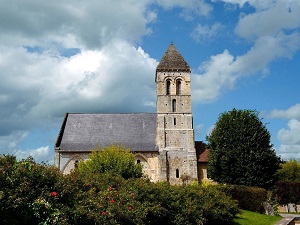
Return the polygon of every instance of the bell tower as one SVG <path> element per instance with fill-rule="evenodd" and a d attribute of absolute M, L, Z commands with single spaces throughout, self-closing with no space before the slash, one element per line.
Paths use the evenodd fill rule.
<path fill-rule="evenodd" d="M 197 181 L 197 162 L 194 135 L 192 114 L 191 105 L 190 76 L 191 71 L 190 67 L 181 55 L 177 50 L 173 43 L 171 44 L 163 56 L 156 69 L 156 75 L 155 79 L 156 85 L 157 103 L 157 134 L 156 138 L 159 151 L 159 166 L 160 170 L 158 172 L 159 180 L 165 180 L 173 184 L 181 184 L 184 182 L 188 183 L 193 180 Z"/>

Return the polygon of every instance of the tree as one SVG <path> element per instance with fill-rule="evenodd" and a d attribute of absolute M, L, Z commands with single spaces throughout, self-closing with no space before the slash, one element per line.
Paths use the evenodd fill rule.
<path fill-rule="evenodd" d="M 208 144 L 210 148 L 208 167 L 208 176 L 217 182 L 251 186 L 257 186 L 267 188 L 274 184 L 275 174 L 279 168 L 281 160 L 277 157 L 270 141 L 270 134 L 267 129 L 258 116 L 258 112 L 254 110 L 240 110 L 234 109 L 231 111 L 221 114 L 212 131 L 207 137 Z"/>
<path fill-rule="evenodd" d="M 296 182 L 300 182 L 300 162 L 299 162 L 295 160 L 291 160 L 281 164 L 281 169 L 279 169 L 277 175 L 278 173 L 278 180 L 281 181 L 287 181 Z"/>
<path fill-rule="evenodd" d="M 130 151 L 130 149 L 126 149 L 124 146 L 116 145 L 111 145 L 103 149 L 99 146 L 97 151 L 93 151 L 90 155 L 90 160 L 85 161 L 81 161 L 78 166 L 79 173 L 103 173 L 101 174 L 109 173 L 115 175 L 119 175 L 125 179 L 142 177 L 143 174 L 142 169 L 142 165 L 136 163 L 135 157 Z"/>

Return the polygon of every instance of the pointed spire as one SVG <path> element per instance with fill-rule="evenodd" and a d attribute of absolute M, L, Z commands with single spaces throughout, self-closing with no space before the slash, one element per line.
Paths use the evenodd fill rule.
<path fill-rule="evenodd" d="M 179 71 L 190 72 L 190 67 L 187 62 L 186 62 L 182 56 L 177 50 L 172 41 L 169 47 L 162 58 L 156 69 L 156 72 L 163 71 Z"/>

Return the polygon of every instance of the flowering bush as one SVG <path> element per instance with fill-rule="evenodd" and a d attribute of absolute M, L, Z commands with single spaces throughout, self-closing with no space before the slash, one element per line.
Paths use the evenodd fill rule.
<path fill-rule="evenodd" d="M 31 158 L 18 162 L 11 156 L 1 156 L 0 161 L 0 224 L 36 224 L 40 225 L 53 224 L 71 224 L 75 225 L 104 224 L 108 225 L 121 224 L 131 225 L 136 224 L 142 225 L 161 224 L 169 225 L 180 224 L 225 224 L 231 221 L 237 212 L 237 207 L 235 202 L 220 191 L 215 188 L 196 186 L 172 186 L 166 183 L 153 183 L 143 178 L 125 178 L 112 173 L 84 173 L 76 171 L 68 175 L 63 176 L 56 168 L 43 164 L 37 164 Z"/>
<path fill-rule="evenodd" d="M 16 157 L 7 155 L 9 156 L 0 156 L 0 187 L 2 195 L 0 203 L 0 224 L 54 224 L 59 220 L 61 225 L 65 220 L 63 214 L 65 208 L 65 205 L 57 199 L 53 199 L 53 195 L 57 196 L 56 192 L 51 192 L 51 190 L 55 190 L 58 182 L 64 178 L 57 168 L 43 164 L 38 164 L 31 158 L 17 162 Z"/>

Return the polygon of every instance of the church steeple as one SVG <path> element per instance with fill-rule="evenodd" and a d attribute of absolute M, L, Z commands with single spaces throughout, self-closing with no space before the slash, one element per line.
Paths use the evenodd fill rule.
<path fill-rule="evenodd" d="M 162 180 L 165 178 L 172 184 L 178 184 L 185 180 L 197 180 L 197 166 L 192 115 L 191 105 L 190 76 L 191 70 L 188 64 L 177 50 L 173 43 L 171 43 L 161 60 L 156 69 L 156 75 L 155 80 L 156 84 L 157 104 L 157 132 L 156 140 L 161 157 L 161 162 L 159 175 L 159 179 Z"/>
<path fill-rule="evenodd" d="M 187 62 L 186 62 L 182 56 L 177 50 L 173 43 L 171 43 L 169 47 L 163 56 L 161 60 L 156 69 L 156 72 L 163 71 L 167 72 L 168 71 L 173 71 L 190 72 L 190 67 Z"/>

